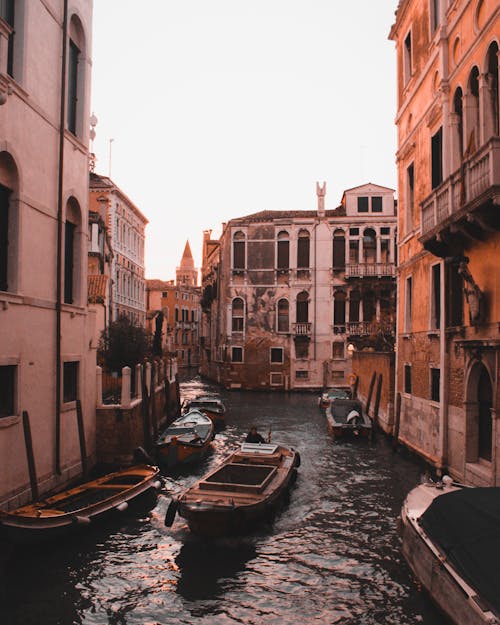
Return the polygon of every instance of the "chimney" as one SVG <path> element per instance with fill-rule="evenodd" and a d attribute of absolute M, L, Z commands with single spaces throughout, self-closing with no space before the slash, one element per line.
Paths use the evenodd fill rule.
<path fill-rule="evenodd" d="M 325 203 L 326 185 L 325 181 L 321 187 L 319 183 L 320 182 L 316 182 L 316 191 L 318 199 L 318 207 L 317 211 L 319 217 L 325 217 Z"/>

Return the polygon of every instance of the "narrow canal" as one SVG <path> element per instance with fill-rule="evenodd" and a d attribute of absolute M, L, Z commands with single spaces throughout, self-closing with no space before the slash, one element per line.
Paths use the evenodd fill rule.
<path fill-rule="evenodd" d="M 363 442 L 332 443 L 315 395 L 235 392 L 221 393 L 228 408 L 226 429 L 215 438 L 213 453 L 199 466 L 178 475 L 168 475 L 156 508 L 139 519 L 124 519 L 121 527 L 112 526 L 48 547 L 7 551 L 0 561 L 0 621 L 1 625 L 181 625 L 194 623 L 220 625 L 338 625 L 441 625 L 445 622 L 424 594 L 419 592 L 402 557 L 395 524 L 404 496 L 420 479 L 420 468 L 395 452 L 380 434 L 371 446 Z M 180 517 L 169 530 L 163 524 L 170 493 L 181 491 L 232 451 L 254 422 L 264 434 L 271 427 L 273 440 L 299 448 L 302 459 L 298 480 L 292 491 L 290 501 L 271 526 L 261 527 L 249 536 L 208 541 L 193 537 Z M 195 378 L 182 383 L 183 398 L 215 389 Z"/>

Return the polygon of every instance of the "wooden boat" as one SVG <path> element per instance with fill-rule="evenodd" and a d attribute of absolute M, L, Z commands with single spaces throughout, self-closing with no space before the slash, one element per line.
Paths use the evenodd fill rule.
<path fill-rule="evenodd" d="M 451 478 L 445 476 L 442 484 L 420 484 L 409 493 L 404 503 L 401 515 L 402 551 L 413 572 L 443 612 L 457 625 L 490 625 L 500 623 L 500 576 L 497 571 L 500 558 L 500 487 L 476 488 L 462 488 L 452 484 Z"/>
<path fill-rule="evenodd" d="M 351 436 L 371 439 L 373 432 L 372 422 L 368 415 L 364 412 L 361 402 L 357 400 L 347 399 L 336 399 L 327 407 L 325 412 L 329 429 L 335 438 Z"/>
<path fill-rule="evenodd" d="M 282 502 L 291 484 L 295 481 L 300 460 L 298 452 L 290 448 L 273 444 L 259 444 L 243 443 L 240 448 L 214 470 L 205 476 L 182 494 L 178 499 L 171 502 L 165 520 L 165 525 L 172 525 L 176 512 L 187 520 L 190 530 L 194 533 L 206 536 L 219 536 L 243 533 L 273 513 Z"/>
<path fill-rule="evenodd" d="M 351 391 L 349 387 L 337 387 L 326 390 L 322 393 L 318 400 L 318 404 L 321 409 L 325 409 L 329 407 L 332 402 L 338 399 L 351 399 Z"/>
<path fill-rule="evenodd" d="M 188 400 L 184 404 L 186 412 L 193 409 L 196 409 L 206 414 L 214 423 L 214 425 L 220 427 L 225 425 L 225 414 L 226 410 L 224 404 L 220 398 L 213 396 L 201 395 Z"/>
<path fill-rule="evenodd" d="M 155 502 L 157 492 L 161 486 L 158 467 L 146 465 L 137 465 L 99 478 L 69 489 L 34 503 L 21 507 L 10 512 L 0 512 L 0 528 L 7 538 L 18 543 L 30 543 L 55 538 L 80 528 L 89 526 L 112 515 L 120 515 L 135 503 L 141 504 L 153 494 Z"/>
<path fill-rule="evenodd" d="M 162 467 L 169 468 L 182 464 L 195 462 L 201 459 L 209 450 L 214 434 L 214 424 L 208 416 L 196 409 L 192 409 L 188 412 L 170 424 L 168 428 L 160 435 L 156 444 L 157 461 Z"/>

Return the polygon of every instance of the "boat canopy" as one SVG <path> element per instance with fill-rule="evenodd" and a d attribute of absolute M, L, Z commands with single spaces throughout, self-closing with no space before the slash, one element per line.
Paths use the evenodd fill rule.
<path fill-rule="evenodd" d="M 426 533 L 445 555 L 450 563 L 469 585 L 475 589 L 480 599 L 487 602 L 494 612 L 500 615 L 500 576 L 499 572 L 500 552 L 500 487 L 486 487 L 482 488 L 466 488 L 441 495 L 435 498 L 419 520 Z"/>

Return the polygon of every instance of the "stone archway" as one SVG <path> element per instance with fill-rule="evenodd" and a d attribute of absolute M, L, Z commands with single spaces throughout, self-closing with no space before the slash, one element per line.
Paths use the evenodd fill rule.
<path fill-rule="evenodd" d="M 492 461 L 493 433 L 492 411 L 493 405 L 493 387 L 489 371 L 483 362 L 477 361 L 471 366 L 467 387 L 466 405 L 467 419 L 467 447 L 466 458 L 467 462 Z"/>

